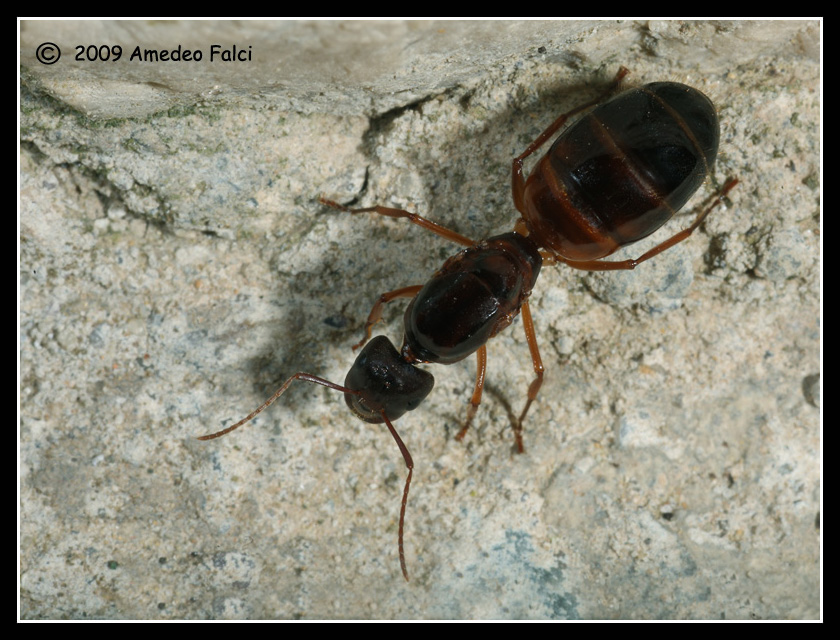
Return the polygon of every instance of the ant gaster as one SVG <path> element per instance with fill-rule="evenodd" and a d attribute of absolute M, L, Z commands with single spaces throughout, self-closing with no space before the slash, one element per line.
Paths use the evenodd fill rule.
<path fill-rule="evenodd" d="M 232 432 L 275 402 L 295 380 L 306 380 L 344 393 L 347 405 L 359 418 L 370 423 L 384 423 L 399 447 L 408 470 L 401 502 L 398 535 L 399 560 L 404 578 L 408 580 L 403 541 L 406 504 L 414 466 L 411 455 L 391 422 L 420 405 L 435 383 L 431 374 L 414 366 L 418 363 L 451 364 L 477 353 L 477 378 L 465 421 L 456 439 L 464 438 L 481 400 L 487 362 L 486 343 L 521 314 L 535 376 L 528 389 L 527 399 L 513 430 L 517 449 L 523 453 L 522 424 L 543 383 L 543 369 L 528 301 L 542 265 L 562 263 L 581 270 L 629 270 L 688 238 L 738 181 L 731 178 L 692 224 L 633 260 L 605 261 L 606 256 L 653 233 L 678 211 L 711 173 L 719 142 L 719 122 L 712 102 L 695 88 L 672 82 L 653 83 L 624 92 L 595 107 L 616 89 L 628 71 L 622 66 L 607 93 L 560 116 L 512 162 L 512 189 L 514 204 L 520 215 L 512 231 L 477 242 L 412 212 L 379 206 L 352 209 L 322 198 L 321 204 L 352 214 L 368 212 L 395 218 L 404 218 L 466 248 L 449 258 L 426 284 L 409 286 L 382 294 L 373 307 L 365 327 L 365 336 L 353 349 L 362 347 L 342 386 L 304 372 L 294 374 L 261 406 L 233 426 L 198 439 L 209 440 Z M 399 352 L 384 335 L 371 339 L 373 325 L 380 320 L 384 304 L 398 298 L 412 298 L 404 315 L 404 338 Z M 570 117 L 596 106 L 561 135 L 525 180 L 522 162 L 554 135 Z"/>

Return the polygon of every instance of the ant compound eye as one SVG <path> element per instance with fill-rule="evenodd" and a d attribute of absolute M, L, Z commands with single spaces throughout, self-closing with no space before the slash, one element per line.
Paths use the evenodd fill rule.
<path fill-rule="evenodd" d="M 358 418 L 366 422 L 374 424 L 378 424 L 384 421 L 380 413 L 368 406 L 363 397 L 349 393 L 345 393 L 345 400 L 348 406 Z"/>

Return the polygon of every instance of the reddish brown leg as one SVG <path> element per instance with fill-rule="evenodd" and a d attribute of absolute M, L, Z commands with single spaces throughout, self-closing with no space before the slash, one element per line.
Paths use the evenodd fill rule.
<path fill-rule="evenodd" d="M 532 403 L 536 398 L 542 385 L 544 376 L 544 369 L 539 351 L 534 327 L 528 301 L 525 301 L 521 308 L 521 312 L 526 338 L 529 348 L 534 370 L 536 376 L 529 386 L 526 404 L 525 405 L 514 428 L 516 442 L 519 453 L 524 453 L 524 447 L 522 437 L 522 425 L 526 415 Z"/>
<path fill-rule="evenodd" d="M 597 260 L 574 262 L 555 255 L 544 255 L 544 264 L 554 264 L 561 262 L 579 270 L 597 271 L 620 270 L 631 270 L 640 264 L 656 256 L 688 238 L 693 232 L 705 219 L 713 209 L 717 206 L 733 187 L 737 185 L 738 179 L 733 178 L 728 180 L 716 197 L 713 203 L 701 212 L 693 223 L 688 227 L 677 233 L 637 258 L 632 260 L 614 261 Z"/>
<path fill-rule="evenodd" d="M 374 305 L 368 317 L 365 327 L 365 336 L 360 342 L 353 346 L 354 351 L 363 346 L 372 337 L 372 328 L 377 322 L 381 320 L 382 309 L 385 304 L 397 298 L 406 297 L 413 297 L 421 290 L 424 285 L 414 285 L 382 294 Z"/>
<path fill-rule="evenodd" d="M 601 102 L 616 90 L 622 80 L 629 72 L 625 67 L 621 67 L 607 91 L 597 98 L 578 107 L 567 113 L 561 115 L 528 146 L 523 153 L 513 160 L 512 169 L 512 190 L 515 207 L 521 214 L 525 215 L 524 193 L 525 181 L 523 174 L 523 161 L 537 150 L 565 124 L 569 118 L 596 105 Z"/>
<path fill-rule="evenodd" d="M 465 436 L 477 411 L 481 401 L 486 372 L 487 354 L 486 345 L 482 345 L 476 352 L 477 360 L 477 371 L 476 382 L 473 394 L 471 398 L 466 419 L 462 428 L 456 436 L 456 440 L 462 440 Z"/>
<path fill-rule="evenodd" d="M 371 212 L 388 217 L 399 218 L 406 218 L 412 223 L 427 229 L 440 236 L 446 239 L 468 247 L 472 246 L 476 243 L 472 240 L 454 231 L 442 226 L 415 213 L 412 213 L 404 210 L 379 206 L 352 209 L 340 204 L 322 197 L 318 200 L 325 205 L 349 213 L 355 214 Z"/>

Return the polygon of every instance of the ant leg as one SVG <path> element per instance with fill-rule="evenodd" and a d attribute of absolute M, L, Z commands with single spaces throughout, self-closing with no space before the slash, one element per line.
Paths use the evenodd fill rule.
<path fill-rule="evenodd" d="M 346 212 L 354 214 L 371 212 L 388 217 L 399 218 L 406 218 L 412 223 L 427 229 L 444 238 L 467 247 L 472 247 L 476 242 L 458 233 L 415 213 L 413 213 L 400 209 L 378 206 L 352 209 L 328 199 L 322 197 L 318 200 L 326 206 Z"/>
<path fill-rule="evenodd" d="M 389 292 L 383 293 L 375 303 L 368 317 L 365 327 L 365 337 L 351 348 L 355 351 L 364 345 L 371 337 L 374 324 L 381 320 L 383 306 L 394 299 L 404 297 L 413 297 L 421 290 L 424 285 L 414 285 Z"/>
<path fill-rule="evenodd" d="M 527 300 L 522 304 L 521 313 L 526 337 L 535 373 L 535 377 L 529 386 L 526 403 L 514 428 L 516 443 L 519 453 L 524 453 L 524 448 L 522 438 L 522 425 L 526 415 L 532 403 L 536 398 L 543 382 L 544 374 L 544 368 L 539 351 L 534 326 L 528 302 Z"/>
<path fill-rule="evenodd" d="M 607 90 L 600 96 L 561 115 L 528 146 L 523 153 L 513 160 L 512 167 L 512 190 L 515 207 L 521 214 L 525 215 L 525 203 L 524 198 L 525 178 L 523 174 L 523 161 L 538 149 L 560 129 L 567 121 L 571 117 L 598 104 L 614 92 L 620 84 L 622 80 L 629 72 L 626 68 L 622 66 Z"/>
<path fill-rule="evenodd" d="M 462 428 L 455 437 L 459 441 L 463 440 L 467 432 L 476 413 L 481 401 L 486 372 L 487 354 L 486 345 L 482 345 L 476 352 L 477 360 L 477 371 L 476 382 L 473 394 L 471 398 L 465 422 Z"/>
<path fill-rule="evenodd" d="M 561 262 L 579 270 L 596 271 L 623 270 L 631 270 L 640 264 L 656 256 L 688 238 L 693 232 L 705 219 L 713 209 L 717 206 L 733 187 L 737 185 L 739 179 L 733 178 L 728 180 L 715 198 L 714 202 L 700 213 L 694 222 L 688 227 L 680 231 L 637 258 L 632 260 L 614 261 L 596 260 L 573 262 L 556 255 L 543 256 L 547 260 L 546 264 Z"/>

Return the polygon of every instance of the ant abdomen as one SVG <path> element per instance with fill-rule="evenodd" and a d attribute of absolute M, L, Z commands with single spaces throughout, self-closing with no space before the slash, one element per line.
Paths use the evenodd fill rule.
<path fill-rule="evenodd" d="M 539 245 L 571 261 L 595 260 L 609 255 L 619 248 L 648 236 L 670 219 L 690 198 L 710 173 L 717 154 L 719 133 L 717 113 L 711 101 L 696 89 L 677 83 L 659 82 L 624 92 L 589 112 L 560 136 L 530 174 L 525 185 L 525 219 Z"/>

